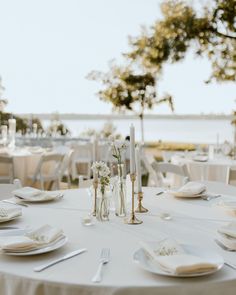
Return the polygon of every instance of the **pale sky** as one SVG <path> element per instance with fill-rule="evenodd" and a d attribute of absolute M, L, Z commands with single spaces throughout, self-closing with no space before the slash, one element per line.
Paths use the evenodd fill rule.
<path fill-rule="evenodd" d="M 67 113 L 109 113 L 111 109 L 110 105 L 100 101 L 95 95 L 101 84 L 86 80 L 85 76 L 92 70 L 106 71 L 109 60 L 115 58 L 120 59 L 121 53 L 128 50 L 128 35 L 135 36 L 139 34 L 141 25 L 150 25 L 160 17 L 159 4 L 161 0 L 5 0 L 0 0 L 0 9 L 1 13 L 0 22 L 0 71 L 6 91 L 5 96 L 9 101 L 8 111 L 16 113 L 60 112 Z M 207 60 L 197 59 L 190 53 L 185 61 L 178 64 L 166 66 L 159 87 L 160 92 L 170 92 L 174 97 L 176 113 L 222 113 L 230 113 L 236 106 L 236 83 L 213 84 L 207 85 L 203 82 L 210 76 L 210 65 Z M 168 107 L 164 106 L 155 109 L 154 113 L 169 113 Z"/>

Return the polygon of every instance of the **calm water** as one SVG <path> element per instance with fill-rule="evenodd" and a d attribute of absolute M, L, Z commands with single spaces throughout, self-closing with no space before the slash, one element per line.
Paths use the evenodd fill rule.
<path fill-rule="evenodd" d="M 218 134 L 220 143 L 226 140 L 231 141 L 233 140 L 233 128 L 230 123 L 230 120 L 223 120 L 217 119 L 213 120 L 201 119 L 147 119 L 144 121 L 145 141 L 155 141 L 159 140 L 168 141 L 182 142 L 205 143 L 216 143 Z M 79 136 L 85 129 L 92 129 L 101 130 L 104 124 L 109 121 L 100 119 L 98 120 L 75 120 L 77 121 L 68 120 L 62 121 L 72 133 L 75 136 Z M 139 120 L 122 119 L 110 121 L 117 127 L 117 132 L 124 136 L 128 135 L 130 123 L 133 123 L 136 129 L 136 134 L 137 140 L 141 140 L 140 128 L 140 124 Z M 49 121 L 44 120 L 43 123 L 45 127 L 49 125 Z"/>

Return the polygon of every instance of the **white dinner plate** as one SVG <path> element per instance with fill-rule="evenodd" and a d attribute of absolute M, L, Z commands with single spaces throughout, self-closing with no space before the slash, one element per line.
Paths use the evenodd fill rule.
<path fill-rule="evenodd" d="M 63 193 L 59 193 L 55 194 L 51 193 L 50 195 L 50 192 L 47 196 L 47 197 L 36 196 L 31 199 L 25 199 L 15 195 L 15 197 L 17 200 L 21 200 L 23 202 L 31 203 L 35 203 L 48 202 L 61 199 L 62 197 L 63 199 Z"/>
<path fill-rule="evenodd" d="M 200 198 L 202 194 L 205 194 L 205 192 L 204 192 L 197 194 L 192 194 L 184 192 L 181 192 L 177 190 L 170 190 L 167 192 L 175 197 L 184 198 Z"/>
<path fill-rule="evenodd" d="M 133 256 L 133 260 L 142 268 L 147 271 L 152 273 L 164 276 L 175 277 L 194 277 L 208 275 L 215 273 L 215 272 L 220 270 L 223 266 L 224 265 L 224 261 L 222 257 L 217 253 L 210 249 L 201 248 L 197 246 L 183 244 L 185 245 L 181 245 L 187 253 L 195 255 L 199 257 L 206 258 L 207 258 L 208 261 L 213 263 L 217 265 L 216 269 L 204 272 L 199 272 L 188 274 L 176 274 L 167 272 L 162 269 L 145 251 L 141 248 L 136 251 Z"/>
<path fill-rule="evenodd" d="M 38 249 L 25 252 L 15 252 L 3 251 L 2 254 L 14 256 L 28 256 L 41 254 L 50 252 L 58 249 L 65 245 L 67 243 L 68 239 L 66 236 L 63 236 L 61 239 L 46 246 Z"/>

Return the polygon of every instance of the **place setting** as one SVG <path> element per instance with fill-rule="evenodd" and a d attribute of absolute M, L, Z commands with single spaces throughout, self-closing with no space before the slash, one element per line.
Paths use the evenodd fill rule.
<path fill-rule="evenodd" d="M 13 191 L 12 193 L 16 202 L 16 203 L 21 204 L 22 202 L 29 203 L 39 203 L 44 202 L 57 201 L 62 199 L 64 195 L 62 192 L 52 191 L 44 191 L 31 187 L 24 187 Z"/>
<path fill-rule="evenodd" d="M 205 201 L 210 201 L 221 197 L 223 195 L 208 192 L 207 189 L 206 185 L 203 184 L 199 182 L 195 182 L 189 181 L 191 182 L 187 182 L 186 184 L 179 188 L 174 190 L 172 189 L 165 192 L 177 198 L 184 199 L 194 199 L 196 198 L 201 199 Z"/>
<path fill-rule="evenodd" d="M 181 244 L 174 240 L 168 238 L 163 240 L 155 242 L 140 242 L 140 248 L 133 254 L 133 260 L 142 268 L 147 271 L 161 276 L 185 278 L 192 277 L 204 276 L 213 274 L 221 269 L 224 264 L 224 259 L 216 252 L 201 246 L 186 244 Z"/>

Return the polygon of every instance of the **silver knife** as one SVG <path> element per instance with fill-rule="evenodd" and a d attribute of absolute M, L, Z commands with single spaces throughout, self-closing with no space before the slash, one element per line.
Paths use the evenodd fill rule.
<path fill-rule="evenodd" d="M 71 252 L 60 258 L 52 261 L 51 262 L 34 268 L 35 273 L 36 272 L 39 272 L 45 269 L 58 263 L 66 260 L 73 257 L 78 255 L 88 250 L 85 248 L 81 249 L 79 249 L 75 251 Z"/>

